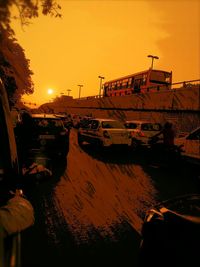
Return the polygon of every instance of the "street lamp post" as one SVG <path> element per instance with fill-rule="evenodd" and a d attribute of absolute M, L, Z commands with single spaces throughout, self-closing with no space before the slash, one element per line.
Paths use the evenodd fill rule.
<path fill-rule="evenodd" d="M 148 55 L 148 57 L 152 58 L 151 67 L 152 70 L 153 68 L 153 63 L 154 59 L 159 59 L 159 57 L 157 56 L 152 55 Z"/>
<path fill-rule="evenodd" d="M 106 78 L 102 76 L 98 76 L 99 80 L 100 78 L 100 83 L 99 94 L 99 98 L 101 96 L 102 82 L 103 78 L 104 79 Z"/>
<path fill-rule="evenodd" d="M 81 91 L 81 87 L 83 87 L 83 85 L 80 84 L 76 86 L 79 86 L 79 98 L 80 100 Z"/>
<path fill-rule="evenodd" d="M 71 89 L 67 89 L 68 93 L 68 97 L 69 96 Z"/>

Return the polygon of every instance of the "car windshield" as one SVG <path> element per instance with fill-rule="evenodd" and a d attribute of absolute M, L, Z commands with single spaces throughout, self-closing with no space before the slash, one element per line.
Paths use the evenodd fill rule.
<path fill-rule="evenodd" d="M 37 118 L 34 119 L 35 127 L 37 127 L 39 134 L 47 133 L 57 133 L 63 130 L 63 124 L 62 120 L 56 119 L 52 119 L 42 118 L 44 119 L 39 118 Z"/>
<path fill-rule="evenodd" d="M 170 81 L 171 73 L 166 72 L 164 71 L 160 71 L 152 70 L 151 74 L 150 75 L 150 82 L 162 84 L 166 84 L 170 83 Z"/>
<path fill-rule="evenodd" d="M 160 131 L 161 129 L 161 125 L 158 123 L 143 123 L 141 126 L 141 130 L 148 131 Z"/>
<path fill-rule="evenodd" d="M 119 121 L 103 121 L 102 124 L 102 128 L 106 128 L 107 129 L 112 128 L 123 129 L 126 127 Z"/>
<path fill-rule="evenodd" d="M 85 120 L 81 120 L 80 123 L 80 127 L 83 128 L 89 128 L 90 124 L 91 124 L 91 120 L 83 119 Z"/>
<path fill-rule="evenodd" d="M 128 129 L 136 129 L 138 125 L 137 123 L 131 123 L 133 122 L 129 123 L 125 123 L 125 127 Z"/>

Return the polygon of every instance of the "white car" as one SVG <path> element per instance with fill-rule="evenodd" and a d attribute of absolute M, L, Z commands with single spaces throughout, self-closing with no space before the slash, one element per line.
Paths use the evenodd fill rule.
<path fill-rule="evenodd" d="M 125 126 L 130 132 L 132 136 L 132 145 L 133 147 L 137 147 L 141 145 L 146 146 L 150 145 L 149 144 L 150 138 L 161 131 L 162 127 L 161 123 L 148 121 L 136 120 L 127 120 L 124 124 Z"/>
<path fill-rule="evenodd" d="M 181 135 L 176 138 L 175 139 L 175 145 L 179 147 L 181 147 L 181 155 L 187 160 L 193 163 L 200 165 L 200 127 L 198 127 L 190 133 L 186 134 L 185 133 L 182 137 Z"/>
<path fill-rule="evenodd" d="M 120 121 L 112 119 L 107 119 L 97 118 L 91 120 L 87 127 L 81 128 L 78 131 L 78 142 L 81 146 L 83 142 L 87 142 L 92 144 L 99 145 L 104 147 L 108 147 L 112 145 L 124 145 L 131 146 L 131 136 L 129 132 Z"/>

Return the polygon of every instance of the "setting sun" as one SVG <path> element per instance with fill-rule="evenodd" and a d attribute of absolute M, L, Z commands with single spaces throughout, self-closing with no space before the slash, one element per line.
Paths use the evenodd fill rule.
<path fill-rule="evenodd" d="M 50 96 L 52 94 L 54 90 L 50 88 L 47 90 L 47 92 Z"/>

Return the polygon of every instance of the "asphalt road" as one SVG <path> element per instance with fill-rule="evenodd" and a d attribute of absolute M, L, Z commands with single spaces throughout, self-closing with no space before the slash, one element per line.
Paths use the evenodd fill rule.
<path fill-rule="evenodd" d="M 151 151 L 146 150 L 134 151 L 118 149 L 113 150 L 107 149 L 98 150 L 86 144 L 79 148 L 77 143 L 76 130 L 72 130 L 70 136 L 70 150 L 66 162 L 52 161 L 54 174 L 52 178 L 37 185 L 31 185 L 26 193 L 28 198 L 33 204 L 35 211 L 35 225 L 22 233 L 22 267 L 86 266 L 90 267 L 107 266 L 111 267 L 118 266 L 126 267 L 133 266 L 138 266 L 139 245 L 141 240 L 141 228 L 146 210 L 159 201 L 186 194 L 199 193 L 200 185 L 198 178 L 198 170 L 192 166 L 177 160 L 170 161 L 160 155 L 152 155 Z"/>

